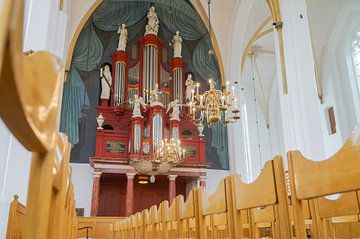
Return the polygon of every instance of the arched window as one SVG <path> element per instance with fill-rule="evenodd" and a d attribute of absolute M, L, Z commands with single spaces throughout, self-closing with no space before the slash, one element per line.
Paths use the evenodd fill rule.
<path fill-rule="evenodd" d="M 357 89 L 360 96 L 360 28 L 356 33 L 353 39 L 352 44 L 352 52 L 353 64 L 354 66 Z"/>

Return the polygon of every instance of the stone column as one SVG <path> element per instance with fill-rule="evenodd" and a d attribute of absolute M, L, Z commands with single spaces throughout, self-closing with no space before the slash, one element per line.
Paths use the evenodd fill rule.
<path fill-rule="evenodd" d="M 169 202 L 171 206 L 172 201 L 175 199 L 176 195 L 176 180 L 175 182 L 177 175 L 168 175 L 169 181 Z"/>
<path fill-rule="evenodd" d="M 127 183 L 126 200 L 126 206 L 125 215 L 128 216 L 132 215 L 133 214 L 134 200 L 134 179 L 135 173 L 127 173 Z"/>
<path fill-rule="evenodd" d="M 206 187 L 206 182 L 207 176 L 199 176 L 200 186 L 201 187 Z"/>
<path fill-rule="evenodd" d="M 91 216 L 97 216 L 98 214 L 99 201 L 100 187 L 100 178 L 102 173 L 100 172 L 94 172 L 93 175 L 93 186 L 92 195 L 91 212 Z"/>

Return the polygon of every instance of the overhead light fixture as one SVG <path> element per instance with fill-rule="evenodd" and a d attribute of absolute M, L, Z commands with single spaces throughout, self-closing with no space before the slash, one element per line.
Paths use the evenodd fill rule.
<path fill-rule="evenodd" d="M 138 179 L 138 183 L 141 184 L 148 184 L 149 183 L 148 179 L 149 181 L 149 177 L 147 176 L 139 176 Z"/>
<path fill-rule="evenodd" d="M 238 100 L 235 96 L 235 86 L 231 87 L 232 92 L 229 87 L 230 82 L 226 82 L 225 88 L 224 86 L 222 90 L 216 89 L 216 81 L 210 77 L 209 81 L 210 89 L 206 91 L 202 94 L 199 94 L 200 83 L 197 83 L 193 88 L 190 101 L 188 103 L 189 108 L 189 113 L 191 117 L 198 127 L 200 132 L 203 127 L 205 122 L 205 126 L 212 126 L 222 122 L 225 126 L 229 123 L 233 123 L 240 119 L 239 111 L 238 106 Z M 212 31 L 211 20 L 211 7 L 210 9 L 211 0 L 208 0 L 208 17 L 209 21 L 208 25 L 210 42 L 211 40 Z M 209 59 L 213 53 L 214 54 L 213 50 L 211 48 L 209 51 Z M 196 93 L 194 92 L 196 87 Z"/>

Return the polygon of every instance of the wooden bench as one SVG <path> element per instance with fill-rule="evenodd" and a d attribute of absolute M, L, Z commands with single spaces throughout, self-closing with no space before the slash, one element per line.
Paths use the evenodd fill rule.
<path fill-rule="evenodd" d="M 327 219 L 332 223 L 333 217 L 344 216 L 347 214 L 357 214 L 359 211 L 359 200 L 357 192 L 360 188 L 360 128 L 357 127 L 347 142 L 338 153 L 326 160 L 322 161 L 311 161 L 307 159 L 298 151 L 292 151 L 288 153 L 289 170 L 291 185 L 291 191 L 295 222 L 296 238 L 306 238 L 306 230 L 303 201 L 308 201 L 309 203 L 311 218 L 313 226 L 313 236 L 317 238 L 329 238 L 329 233 Z M 336 201 L 331 201 L 321 198 L 328 195 L 336 194 L 339 193 L 349 193 Z"/>

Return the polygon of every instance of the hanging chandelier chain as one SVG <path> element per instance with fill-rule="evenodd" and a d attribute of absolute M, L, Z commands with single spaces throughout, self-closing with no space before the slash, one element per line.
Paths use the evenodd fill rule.
<path fill-rule="evenodd" d="M 211 38 L 212 31 L 211 18 L 211 0 L 208 0 L 208 24 L 209 30 L 210 40 Z"/>
<path fill-rule="evenodd" d="M 255 57 L 252 53 L 251 57 L 252 71 L 252 81 L 253 91 L 255 107 L 254 106 L 255 111 L 255 115 L 257 130 L 258 148 L 259 152 L 259 156 L 260 164 L 263 165 L 262 159 L 261 148 L 260 134 L 259 123 L 258 117 L 257 100 L 256 93 L 255 82 L 254 65 L 255 61 L 254 57 Z"/>

